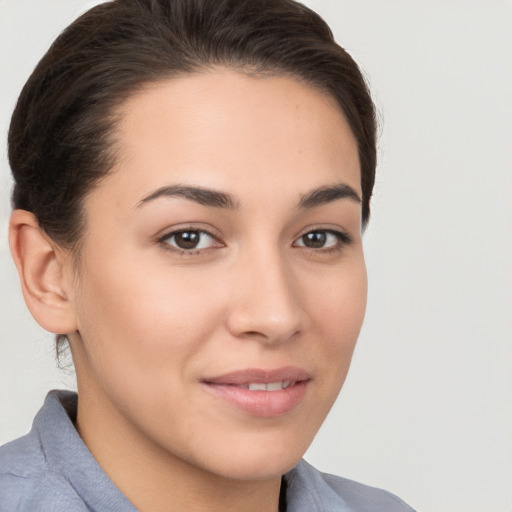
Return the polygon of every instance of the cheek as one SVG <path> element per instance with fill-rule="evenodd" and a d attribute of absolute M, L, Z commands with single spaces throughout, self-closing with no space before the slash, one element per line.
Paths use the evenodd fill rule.
<path fill-rule="evenodd" d="M 365 314 L 367 294 L 367 277 L 363 257 L 337 272 L 332 272 L 327 280 L 327 276 L 320 286 L 312 287 L 310 282 L 308 288 L 317 292 L 308 294 L 308 306 L 311 325 L 317 341 L 317 350 L 312 356 L 317 358 L 323 369 L 321 376 L 323 388 L 333 402 L 337 396 L 346 377 Z"/>
<path fill-rule="evenodd" d="M 153 266 L 149 272 L 135 272 L 139 266 L 110 267 L 106 266 L 87 269 L 87 282 L 83 283 L 78 309 L 80 313 L 81 352 L 76 360 L 77 374 L 86 388 L 95 389 L 136 425 L 156 438 L 165 437 L 166 429 L 186 436 L 192 420 L 201 421 L 201 416 L 188 409 L 192 406 L 183 398 L 209 338 L 215 330 L 221 314 L 217 303 L 202 279 L 192 279 L 186 272 L 173 270 L 168 266 Z M 184 415 L 178 423 L 171 410 L 181 409 Z"/>
<path fill-rule="evenodd" d="M 340 347 L 354 345 L 356 341 L 365 315 L 367 295 L 367 279 L 364 259 L 361 257 L 337 272 L 331 272 L 314 285 L 309 282 L 308 306 L 313 322 L 322 333 L 327 344 Z"/>
<path fill-rule="evenodd" d="M 103 266 L 86 269 L 87 280 L 83 284 L 77 307 L 79 318 L 79 329 L 91 359 L 99 365 L 107 359 L 118 368 L 131 372 L 134 378 L 138 372 L 147 376 L 148 372 L 169 369 L 170 364 L 173 368 L 185 368 L 184 362 L 193 355 L 215 328 L 221 314 L 219 305 L 207 280 L 198 277 L 193 279 L 185 272 L 165 266 L 154 266 L 141 272 L 142 265 L 110 266 Z M 115 369 L 110 366 L 105 371 L 111 372 Z"/>

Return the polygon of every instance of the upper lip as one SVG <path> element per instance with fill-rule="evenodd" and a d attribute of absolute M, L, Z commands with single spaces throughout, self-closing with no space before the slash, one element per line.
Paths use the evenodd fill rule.
<path fill-rule="evenodd" d="M 250 383 L 272 383 L 284 381 L 305 381 L 311 379 L 311 375 L 305 370 L 298 367 L 288 366 L 286 367 L 271 369 L 247 368 L 204 379 L 203 382 L 220 385 L 242 385 Z"/>

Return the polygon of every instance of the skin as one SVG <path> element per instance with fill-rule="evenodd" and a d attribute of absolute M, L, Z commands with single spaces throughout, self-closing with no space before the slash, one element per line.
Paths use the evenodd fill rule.
<path fill-rule="evenodd" d="M 306 450 L 341 390 L 364 316 L 366 300 L 366 276 L 361 237 L 361 204 L 352 197 L 342 197 L 301 208 L 299 202 L 314 190 L 341 184 L 361 196 L 360 173 L 356 142 L 337 104 L 322 92 L 290 77 L 256 77 L 223 68 L 151 85 L 124 103 L 116 133 L 118 161 L 114 170 L 85 198 L 86 226 L 78 269 L 73 258 L 40 232 L 30 213 L 16 211 L 11 221 L 11 244 L 29 307 L 40 324 L 54 332 L 68 332 L 78 380 L 79 400 L 77 427 L 89 449 L 113 481 L 140 511 L 277 510 L 281 476 L 294 466 Z M 209 392 L 203 380 L 246 368 L 272 369 L 291 366 L 301 368 L 310 376 L 300 403 L 285 413 L 266 417 L 249 413 Z M 204 205 L 182 195 L 155 195 L 155 191 L 174 186 L 198 186 L 231 195 L 232 207 Z M 174 231 L 185 228 L 200 237 L 200 249 L 180 251 Z M 325 237 L 325 246 L 306 247 L 304 235 L 312 232 Z"/>

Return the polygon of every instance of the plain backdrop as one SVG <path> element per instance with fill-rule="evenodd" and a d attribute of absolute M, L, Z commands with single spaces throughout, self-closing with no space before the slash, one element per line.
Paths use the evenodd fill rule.
<path fill-rule="evenodd" d="M 418 509 L 427 512 L 512 512 L 512 2 L 505 0 L 311 0 L 307 3 L 328 20 L 338 40 L 355 58 L 367 74 L 380 115 L 379 165 L 372 219 L 365 236 L 369 281 L 369 299 L 367 315 L 350 373 L 341 396 L 306 456 L 318 468 L 391 490 Z M 74 387 L 72 372 L 56 369 L 52 336 L 37 327 L 25 308 L 6 240 L 11 185 L 5 143 L 10 114 L 22 85 L 55 36 L 80 13 L 97 2 L 78 0 L 0 0 L 0 377 L 0 444 L 26 433 L 49 388 Z"/>

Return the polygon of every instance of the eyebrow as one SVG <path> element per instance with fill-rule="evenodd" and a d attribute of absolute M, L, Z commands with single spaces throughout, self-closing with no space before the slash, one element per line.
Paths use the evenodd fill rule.
<path fill-rule="evenodd" d="M 235 210 L 239 208 L 239 203 L 231 194 L 197 186 L 181 185 L 171 185 L 162 187 L 144 197 L 137 205 L 137 208 L 149 202 L 162 197 L 181 197 L 185 199 L 193 201 L 202 205 L 218 208 L 225 208 Z"/>
<path fill-rule="evenodd" d="M 358 203 L 363 203 L 360 197 L 354 189 L 345 183 L 338 183 L 338 184 L 317 188 L 302 196 L 299 202 L 299 209 L 308 209 L 320 206 L 339 199 L 349 199 Z"/>
<path fill-rule="evenodd" d="M 162 187 L 152 192 L 139 201 L 137 208 L 147 203 L 163 197 L 181 197 L 205 206 L 235 210 L 239 208 L 240 204 L 232 194 L 198 186 L 176 184 Z M 313 208 L 341 199 L 349 199 L 358 203 L 362 202 L 360 197 L 354 189 L 348 185 L 343 183 L 339 183 L 333 185 L 320 187 L 309 192 L 301 196 L 298 205 L 298 209 L 308 209 Z"/>

